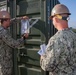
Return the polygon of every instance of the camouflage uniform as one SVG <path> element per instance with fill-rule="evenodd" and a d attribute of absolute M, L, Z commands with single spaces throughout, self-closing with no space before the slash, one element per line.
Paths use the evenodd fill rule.
<path fill-rule="evenodd" d="M 12 48 L 18 48 L 22 45 L 19 44 L 23 41 L 21 40 L 23 39 L 16 41 L 13 39 L 11 37 L 8 29 L 4 29 L 1 25 L 0 27 L 0 75 L 12 75 L 13 74 L 12 71 L 13 66 L 12 55 Z"/>
<path fill-rule="evenodd" d="M 68 29 L 63 30 L 59 31 L 51 38 L 50 39 L 46 49 L 45 55 L 44 53 L 43 58 L 41 58 L 40 63 L 41 66 L 44 71 L 49 71 L 49 75 L 76 75 L 76 35 L 72 30 L 68 28 Z"/>

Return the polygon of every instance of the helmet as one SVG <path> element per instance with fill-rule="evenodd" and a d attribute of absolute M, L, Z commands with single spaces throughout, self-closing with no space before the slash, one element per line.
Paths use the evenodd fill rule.
<path fill-rule="evenodd" d="M 50 18 L 51 18 L 56 15 L 61 14 L 66 14 L 71 15 L 71 12 L 70 14 L 69 10 L 65 5 L 61 4 L 57 4 L 57 6 L 56 4 L 52 10 Z"/>
<path fill-rule="evenodd" d="M 10 14 L 6 11 L 0 11 L 0 19 L 5 19 L 10 18 Z"/>

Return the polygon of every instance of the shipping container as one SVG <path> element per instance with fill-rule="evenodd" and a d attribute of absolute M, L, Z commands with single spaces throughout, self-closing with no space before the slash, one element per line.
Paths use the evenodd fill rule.
<path fill-rule="evenodd" d="M 13 58 L 14 66 L 13 71 L 14 75 L 49 75 L 49 72 L 45 72 L 41 69 L 40 64 L 40 55 L 37 53 L 40 49 L 40 45 L 45 43 L 46 45 L 48 42 L 49 38 L 55 34 L 57 30 L 56 30 L 52 24 L 51 20 L 49 20 L 49 18 L 51 11 L 54 6 L 55 5 L 59 3 L 61 3 L 57 0 L 0 0 L 0 10 L 6 10 L 10 12 L 11 16 L 11 18 L 16 18 L 18 17 L 27 16 L 31 19 L 38 19 L 38 21 L 31 29 L 30 27 L 29 37 L 25 39 L 24 40 L 24 48 L 22 48 L 18 50 L 13 49 Z M 12 24 L 10 28 L 10 33 L 11 33 L 13 38 L 16 39 L 20 38 L 21 36 L 21 23 L 19 22 L 15 22 L 17 23 L 12 23 Z M 33 23 L 33 20 L 32 21 Z"/>

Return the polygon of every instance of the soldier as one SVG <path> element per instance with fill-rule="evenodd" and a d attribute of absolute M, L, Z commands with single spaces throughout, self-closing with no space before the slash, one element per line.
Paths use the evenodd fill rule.
<path fill-rule="evenodd" d="M 12 55 L 12 48 L 20 48 L 21 47 L 23 42 L 23 38 L 22 38 L 18 40 L 14 40 L 10 35 L 8 27 L 10 26 L 10 14 L 6 11 L 0 11 L 0 20 L 1 24 L 0 29 L 0 75 L 13 75 L 13 70 L 12 72 L 13 64 L 12 58 L 13 60 Z M 24 19 L 26 19 L 25 17 Z"/>
<path fill-rule="evenodd" d="M 50 19 L 52 19 L 54 27 L 58 30 L 55 35 L 51 37 L 47 46 L 44 54 L 42 55 L 41 56 L 40 62 L 41 68 L 45 71 L 49 71 L 49 75 L 76 75 L 76 33 L 73 32 L 68 26 L 68 22 L 70 13 L 69 10 L 65 5 L 61 4 L 57 4 L 57 6 L 56 4 L 52 10 L 51 14 Z"/>

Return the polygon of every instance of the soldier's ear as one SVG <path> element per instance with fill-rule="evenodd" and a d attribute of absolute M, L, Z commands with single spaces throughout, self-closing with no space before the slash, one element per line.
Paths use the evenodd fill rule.
<path fill-rule="evenodd" d="M 59 20 L 56 16 L 54 19 L 55 22 L 59 22 Z"/>

